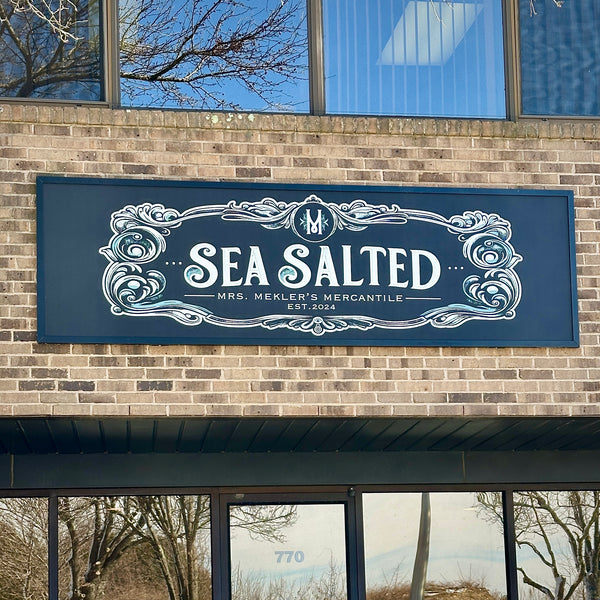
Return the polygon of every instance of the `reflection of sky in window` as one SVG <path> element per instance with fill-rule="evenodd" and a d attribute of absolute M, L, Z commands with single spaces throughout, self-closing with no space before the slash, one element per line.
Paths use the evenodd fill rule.
<path fill-rule="evenodd" d="M 285 541 L 281 542 L 270 542 L 249 534 L 246 530 L 239 528 L 231 528 L 231 554 L 232 572 L 240 569 L 245 577 L 259 577 L 263 580 L 285 579 L 291 582 L 300 583 L 307 581 L 312 577 L 317 579 L 327 573 L 332 562 L 345 574 L 346 562 L 344 508 L 341 504 L 320 504 L 316 505 L 297 505 L 297 520 L 284 530 Z"/>
<path fill-rule="evenodd" d="M 304 48 L 296 78 L 290 79 L 274 71 L 267 72 L 267 83 L 257 85 L 257 92 L 251 90 L 236 76 L 212 78 L 207 77 L 204 86 L 209 92 L 201 101 L 186 84 L 179 84 L 180 92 L 192 99 L 188 102 L 182 102 L 173 95 L 164 102 L 160 83 L 137 82 L 129 78 L 121 89 L 121 103 L 126 106 L 190 107 L 208 109 L 219 109 L 224 107 L 216 100 L 211 98 L 211 94 L 225 100 L 227 106 L 238 106 L 241 110 L 252 111 L 291 112 L 309 112 L 308 67 L 308 46 L 305 34 L 302 39 L 296 41 L 296 47 Z M 227 20 L 221 31 L 225 33 L 224 38 L 241 23 L 259 23 L 265 20 L 271 11 L 279 4 L 280 0 L 267 0 L 262 3 L 246 2 L 246 6 L 252 7 L 250 12 L 237 12 Z M 143 20 L 135 20 L 136 11 L 141 4 L 141 0 L 122 0 L 120 6 L 121 34 L 126 42 L 135 43 L 137 32 L 145 25 Z M 189 10 L 192 4 L 191 0 L 175 0 L 168 10 L 173 17 L 159 33 L 164 41 L 181 35 L 182 24 L 190 19 Z M 202 42 L 210 38 L 215 23 L 224 11 L 230 8 L 230 3 L 223 3 L 206 22 L 205 31 L 198 34 L 196 46 L 202 46 Z M 296 22 L 304 32 L 306 24 L 306 10 L 299 10 L 294 13 Z M 200 3 L 201 9 L 195 11 L 197 19 L 199 12 L 207 10 L 207 6 Z M 137 68 L 133 65 L 126 65 L 126 69 Z M 154 0 L 156 6 L 160 6 L 160 0 Z M 281 37 L 277 41 L 284 42 L 288 41 Z"/>
<path fill-rule="evenodd" d="M 506 591 L 503 536 L 497 525 L 487 522 L 477 510 L 477 501 L 475 493 L 431 493 L 431 527 L 429 561 L 427 571 L 427 581 L 432 583 L 453 584 L 466 580 L 483 585 L 489 589 L 505 595 Z M 368 587 L 378 586 L 394 580 L 409 583 L 412 577 L 419 527 L 421 507 L 421 493 L 396 494 L 384 493 L 380 494 L 364 494 L 365 544 Z"/>
<path fill-rule="evenodd" d="M 325 60 L 327 108 L 328 113 L 341 113 L 504 118 L 505 112 L 502 17 L 500 0 L 469 0 L 448 2 L 433 0 L 324 0 Z"/>

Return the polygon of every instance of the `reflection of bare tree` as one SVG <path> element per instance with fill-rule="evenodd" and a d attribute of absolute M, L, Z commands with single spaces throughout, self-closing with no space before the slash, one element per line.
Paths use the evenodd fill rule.
<path fill-rule="evenodd" d="M 0 95 L 20 97 L 55 97 L 87 99 L 90 86 L 98 85 L 100 77 L 100 50 L 98 30 L 91 24 L 98 19 L 98 0 L 59 0 L 36 2 L 30 1 L 1 0 L 0 5 L 0 54 L 2 58 L 0 65 Z M 74 85 L 79 86 L 76 93 Z"/>
<path fill-rule="evenodd" d="M 524 583 L 541 593 L 548 600 L 568 600 L 580 593 L 583 600 L 595 600 L 600 597 L 600 491 L 564 491 L 560 492 L 522 492 L 514 494 L 516 543 L 520 548 L 529 550 L 548 571 L 552 584 L 529 571 L 523 566 L 518 567 Z M 488 517 L 502 524 L 502 505 L 500 493 L 483 493 L 478 495 L 481 508 Z"/>
<path fill-rule="evenodd" d="M 421 510 L 419 532 L 411 586 L 410 600 L 423 600 L 425 591 L 425 587 L 427 576 L 427 570 L 429 555 L 431 520 L 431 514 L 430 495 L 428 491 L 421 494 Z"/>
<path fill-rule="evenodd" d="M 255 539 L 261 538 L 270 541 L 283 541 L 285 538 L 285 529 L 293 525 L 297 519 L 297 511 L 295 505 L 237 505 L 231 508 L 230 513 L 230 526 L 233 528 L 239 528 L 248 531 L 251 537 Z"/>
<path fill-rule="evenodd" d="M 315 591 L 314 597 L 319 600 L 339 600 L 347 598 L 344 588 L 345 578 L 344 568 L 336 563 L 332 556 L 327 570 L 321 578 L 314 583 Z"/>
<path fill-rule="evenodd" d="M 66 600 L 96 600 L 107 572 L 123 555 L 127 550 L 139 542 L 129 522 L 129 516 L 133 517 L 135 513 L 134 508 L 129 498 L 65 498 L 59 498 L 59 518 L 65 529 L 61 542 L 63 565 L 68 574 L 62 576 L 69 584 L 63 584 L 63 589 L 67 591 Z"/>
<path fill-rule="evenodd" d="M 210 508 L 208 496 L 146 496 L 134 498 L 137 510 L 134 515 L 129 515 L 132 530 L 151 547 L 165 582 L 170 600 L 208 600 L 211 595 L 209 540 L 208 536 L 210 529 Z"/>
<path fill-rule="evenodd" d="M 74 11 L 77 7 L 76 1 L 72 0 L 4 0 L 6 10 L 12 13 L 30 13 L 34 15 L 43 22 L 56 34 L 64 41 L 73 40 L 77 40 L 77 36 L 72 29 L 76 23 L 73 19 Z"/>
<path fill-rule="evenodd" d="M 303 0 L 268 0 L 258 3 L 235 0 L 188 0 L 177 2 L 158 0 L 122 0 L 120 11 L 120 68 L 121 90 L 129 103 L 138 104 L 189 106 L 204 108 L 237 108 L 225 86 L 232 81 L 263 101 L 266 107 L 278 108 L 284 84 L 306 78 L 307 42 Z M 1 0 L 0 5 L 0 95 L 20 97 L 38 97 L 101 100 L 101 47 L 98 0 Z M 296 98 L 287 98 L 286 104 L 295 104 Z"/>
<path fill-rule="evenodd" d="M 302 0 L 280 0 L 255 3 L 236 0 L 188 0 L 184 2 L 162 2 L 155 0 L 129 0 L 121 12 L 121 82 L 123 93 L 135 103 L 145 96 L 152 98 L 155 105 L 173 104 L 203 107 L 236 108 L 224 89 L 227 82 L 234 81 L 272 106 L 281 83 L 306 78 L 305 61 L 307 44 L 305 22 L 301 17 L 304 11 Z"/>
<path fill-rule="evenodd" d="M 5 600 L 47 600 L 47 549 L 48 545 L 47 528 L 47 500 L 43 498 L 1 498 L 0 503 L 0 599 Z"/>
<path fill-rule="evenodd" d="M 529 7 L 530 15 L 533 16 L 538 14 L 536 8 L 536 4 L 537 0 L 529 0 Z M 565 0 L 552 0 L 556 7 L 561 8 L 563 5 Z"/>
<path fill-rule="evenodd" d="M 65 600 L 93 600 L 108 596 L 114 600 L 128 597 L 129 591 L 140 585 L 139 578 L 144 577 L 145 585 L 154 586 L 152 599 L 165 598 L 172 600 L 208 600 L 211 596 L 210 551 L 210 496 L 174 495 L 170 496 L 146 496 L 79 498 L 59 498 L 59 517 L 61 524 L 61 597 Z M 281 539 L 283 530 L 295 520 L 294 506 L 276 506 L 263 505 L 238 507 L 231 526 L 246 529 L 254 536 L 274 540 Z M 127 579 L 131 582 L 128 590 L 111 587 L 113 582 Z M 145 573 L 137 573 L 135 567 L 140 564 L 145 564 Z M 127 578 L 123 573 L 124 569 L 130 571 Z"/>

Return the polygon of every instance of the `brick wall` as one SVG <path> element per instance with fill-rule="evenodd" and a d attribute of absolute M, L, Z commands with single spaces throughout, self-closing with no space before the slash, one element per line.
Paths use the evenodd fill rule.
<path fill-rule="evenodd" d="M 0 415 L 374 415 L 600 415 L 599 281 L 600 275 L 600 206 L 600 123 L 580 121 L 498 122 L 322 117 L 121 110 L 4 103 L 0 110 Z M 437 348 L 93 345 L 39 344 L 35 342 L 36 314 L 35 177 L 42 173 L 101 177 L 317 183 L 568 189 L 575 193 L 581 347 L 572 349 L 538 348 Z"/>

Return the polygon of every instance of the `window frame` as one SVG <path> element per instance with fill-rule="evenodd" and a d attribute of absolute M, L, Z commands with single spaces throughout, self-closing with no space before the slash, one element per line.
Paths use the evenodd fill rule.
<path fill-rule="evenodd" d="M 118 13 L 118 0 L 98 0 L 99 12 L 99 25 L 100 33 L 99 37 L 101 48 L 100 53 L 100 66 L 101 76 L 98 81 L 100 85 L 101 100 L 88 100 L 65 98 L 45 98 L 4 96 L 0 95 L 0 104 L 5 103 L 45 105 L 74 106 L 104 107 L 119 108 L 119 105 L 110 105 L 108 84 L 109 74 L 118 79 L 119 74 L 118 53 L 118 23 L 109 24 L 109 15 Z M 108 63 L 109 55 L 114 62 L 114 52 L 116 48 L 117 56 L 116 70 Z M 116 45 L 113 46 L 113 50 L 109 49 L 109 44 L 114 37 L 116 31 Z"/>
<path fill-rule="evenodd" d="M 510 62 L 512 71 L 511 76 L 511 92 L 509 95 L 507 87 L 507 102 L 514 104 L 514 116 L 511 120 L 537 121 L 541 120 L 546 121 L 560 120 L 575 121 L 594 121 L 600 119 L 600 112 L 596 115 L 544 114 L 546 113 L 534 114 L 525 112 L 523 108 L 523 91 L 521 65 L 521 32 L 519 2 L 523 0 L 502 0 L 512 13 L 510 18 L 511 40 L 510 46 L 507 43 L 505 54 L 508 49 L 513 53 L 510 57 L 506 54 L 506 63 Z"/>
<path fill-rule="evenodd" d="M 500 0 L 501 4 L 504 47 L 505 99 L 506 118 L 476 117 L 424 117 L 417 115 L 367 115 L 372 118 L 417 118 L 507 121 L 530 120 L 591 120 L 600 119 L 600 114 L 596 116 L 578 115 L 530 115 L 523 112 L 522 105 L 519 32 L 519 0 Z M 2 103 L 25 103 L 98 107 L 105 107 L 114 109 L 125 108 L 132 110 L 143 110 L 151 107 L 122 107 L 121 102 L 120 86 L 118 0 L 99 0 L 101 8 L 102 72 L 102 82 L 103 99 L 90 101 L 84 100 L 0 97 Z M 337 116 L 326 111 L 323 27 L 323 0 L 306 0 L 307 19 L 309 97 L 309 113 L 282 113 L 301 116 Z M 341 115 L 348 118 L 366 116 L 361 114 Z M 210 112 L 232 112 L 226 109 L 215 109 Z M 278 111 L 264 111 L 264 114 L 278 114 Z M 172 108 L 164 110 L 196 110 Z M 257 112 L 243 110 L 239 112 Z"/>
<path fill-rule="evenodd" d="M 216 568 L 213 562 L 213 589 L 216 577 L 220 579 L 220 596 L 213 595 L 214 600 L 223 600 L 231 598 L 231 539 L 230 533 L 229 510 L 231 506 L 289 504 L 316 505 L 332 504 L 344 506 L 344 512 L 346 552 L 345 563 L 347 579 L 347 600 L 357 600 L 361 597 L 357 580 L 353 575 L 364 570 L 364 557 L 362 570 L 359 563 L 357 527 L 358 519 L 356 507 L 356 494 L 353 487 L 346 490 L 325 492 L 315 491 L 311 492 L 305 491 L 291 492 L 287 491 L 262 493 L 256 491 L 248 493 L 242 492 L 224 493 L 219 496 L 220 507 L 219 511 L 220 527 L 219 540 L 221 544 L 221 563 Z"/>
<path fill-rule="evenodd" d="M 229 540 L 227 512 L 230 505 L 288 503 L 303 504 L 342 503 L 345 507 L 347 567 L 349 600 L 365 600 L 365 563 L 362 498 L 364 493 L 457 492 L 498 491 L 502 493 L 507 594 L 507 600 L 519 600 L 513 494 L 528 491 L 600 491 L 600 484 L 522 484 L 474 486 L 450 485 L 400 485 L 317 486 L 214 488 L 210 487 L 176 488 L 123 488 L 24 490 L 3 490 L 2 498 L 25 497 L 48 498 L 48 600 L 58 600 L 58 497 L 65 497 L 164 495 L 206 495 L 210 497 L 211 513 L 211 543 L 212 599 L 217 600 L 228 600 L 229 583 L 223 579 L 229 577 Z"/>
<path fill-rule="evenodd" d="M 363 502 L 363 495 L 367 493 L 462 492 L 501 492 L 503 505 L 503 531 L 507 592 L 507 600 L 519 600 L 513 493 L 528 491 L 600 491 L 600 484 L 536 484 L 443 485 L 416 485 L 412 484 L 339 486 L 234 487 L 220 488 L 210 487 L 108 488 L 32 490 L 4 490 L 2 497 L 48 497 L 48 600 L 58 600 L 58 558 L 59 554 L 58 519 L 58 497 L 169 495 L 205 495 L 210 497 L 211 515 L 211 558 L 212 600 L 228 600 L 230 596 L 230 545 L 228 525 L 228 510 L 230 505 L 251 504 L 324 504 L 328 503 L 343 504 L 345 508 L 345 523 L 348 600 L 365 600 L 366 595 Z"/>

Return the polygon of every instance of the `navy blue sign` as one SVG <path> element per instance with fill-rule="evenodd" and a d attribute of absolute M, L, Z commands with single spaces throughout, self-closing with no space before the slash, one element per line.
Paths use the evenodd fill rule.
<path fill-rule="evenodd" d="M 38 340 L 66 342 L 265 344 L 549 346 L 578 345 L 572 195 L 564 192 L 422 189 L 378 187 L 240 184 L 57 178 L 43 177 L 38 180 Z"/>

